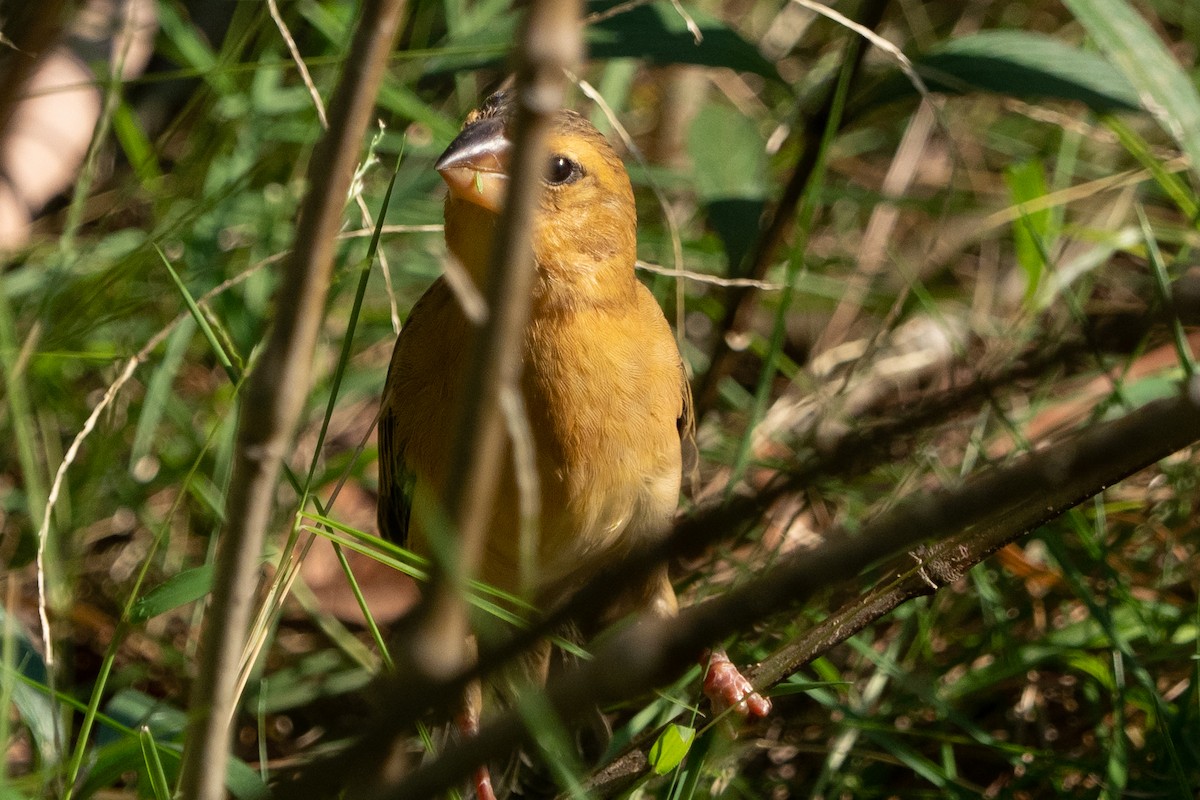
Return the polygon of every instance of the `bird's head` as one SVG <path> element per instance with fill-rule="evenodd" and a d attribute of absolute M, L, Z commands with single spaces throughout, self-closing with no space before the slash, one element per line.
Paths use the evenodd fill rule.
<path fill-rule="evenodd" d="M 625 167 L 604 136 L 581 115 L 564 110 L 557 113 L 548 142 L 549 154 L 532 233 L 534 257 L 540 273 L 536 291 L 547 300 L 570 300 L 574 302 L 601 302 L 615 292 L 629 291 L 636 254 L 636 213 L 631 185 Z M 507 192 L 512 106 L 507 93 L 496 93 L 468 116 L 463 128 L 434 166 L 450 188 L 445 207 L 446 237 L 449 248 L 482 286 L 493 232 Z"/>

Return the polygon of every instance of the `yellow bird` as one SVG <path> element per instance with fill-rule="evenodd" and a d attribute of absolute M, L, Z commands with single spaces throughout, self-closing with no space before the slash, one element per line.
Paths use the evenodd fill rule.
<path fill-rule="evenodd" d="M 549 140 L 550 155 L 531 234 L 536 273 L 520 386 L 534 453 L 539 502 L 532 575 L 523 575 L 520 494 L 511 449 L 505 455 L 481 564 L 480 580 L 549 608 L 605 561 L 667 533 L 677 506 L 684 462 L 694 454 L 691 391 L 671 329 L 650 291 L 635 278 L 636 215 L 633 191 L 625 167 L 604 136 L 579 114 L 564 110 L 556 116 Z M 442 277 L 418 300 L 395 346 L 384 392 L 379 425 L 380 475 L 379 525 L 382 533 L 420 553 L 430 552 L 429 534 L 419 522 L 429 517 L 412 507 L 413 498 L 438 498 L 448 478 L 450 444 L 460 399 L 471 325 L 448 281 Z M 480 289 L 485 285 L 491 242 L 506 191 L 511 100 L 499 92 L 468 116 L 462 130 L 435 165 L 449 189 L 445 204 L 445 239 L 450 253 Z M 719 702 L 759 715 L 770 707 L 718 652 L 706 688 L 719 692 Z M 632 602 L 667 616 L 677 613 L 677 600 L 664 566 Z"/>

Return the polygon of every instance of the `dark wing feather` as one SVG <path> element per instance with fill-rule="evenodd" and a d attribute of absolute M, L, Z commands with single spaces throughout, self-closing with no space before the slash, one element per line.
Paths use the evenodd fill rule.
<path fill-rule="evenodd" d="M 380 536 L 403 547 L 407 545 L 414 476 L 407 468 L 403 459 L 404 443 L 396 439 L 397 418 L 389 400 L 390 379 L 386 386 L 378 427 L 379 471 L 379 483 L 377 517 Z"/>
<path fill-rule="evenodd" d="M 400 383 L 395 372 L 403 361 L 400 352 L 405 343 L 412 344 L 411 337 L 423 328 L 427 331 L 430 314 L 434 320 L 439 318 L 440 309 L 455 302 L 445 283 L 445 278 L 438 278 L 414 305 L 394 348 L 382 399 L 378 425 L 379 479 L 377 518 L 380 536 L 403 547 L 408 547 L 408 536 L 416 474 L 405 462 L 407 443 L 401 424 L 401 415 L 409 412 L 397 387 Z"/>
<path fill-rule="evenodd" d="M 680 378 L 682 398 L 681 412 L 677 420 L 677 428 L 680 435 L 683 482 L 688 494 L 694 497 L 699 487 L 699 454 L 695 436 L 696 428 L 692 391 L 686 370 L 681 360 L 680 367 Z"/>

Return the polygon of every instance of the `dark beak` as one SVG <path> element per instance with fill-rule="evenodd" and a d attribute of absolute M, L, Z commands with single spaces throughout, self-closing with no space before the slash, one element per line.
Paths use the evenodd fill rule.
<path fill-rule="evenodd" d="M 498 213 L 506 195 L 508 166 L 511 144 L 505 133 L 505 119 L 499 115 L 478 120 L 466 126 L 451 143 L 435 164 L 435 168 L 449 187 L 451 198 L 469 202 Z"/>

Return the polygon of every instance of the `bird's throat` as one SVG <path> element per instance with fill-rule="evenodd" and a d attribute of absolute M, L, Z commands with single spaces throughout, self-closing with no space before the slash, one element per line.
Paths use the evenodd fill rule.
<path fill-rule="evenodd" d="M 452 194 L 447 197 L 445 207 L 445 238 L 449 251 L 465 269 L 480 292 L 485 290 L 492 242 L 498 222 L 498 214 L 472 202 L 461 199 Z"/>

